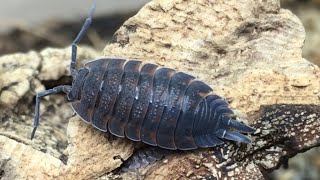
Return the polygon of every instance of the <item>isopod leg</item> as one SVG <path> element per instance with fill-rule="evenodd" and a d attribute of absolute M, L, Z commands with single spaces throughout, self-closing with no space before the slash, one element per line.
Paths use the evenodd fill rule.
<path fill-rule="evenodd" d="M 96 5 L 96 0 L 94 0 L 91 8 L 89 12 L 89 16 L 86 19 L 80 31 L 74 41 L 73 41 L 71 46 L 72 46 L 71 58 L 70 71 L 73 78 L 75 78 L 76 74 L 76 63 L 77 49 L 77 45 L 79 42 L 83 37 L 86 33 L 91 24 L 94 11 L 95 11 Z"/>
<path fill-rule="evenodd" d="M 61 92 L 69 93 L 68 92 L 70 91 L 71 87 L 72 86 L 64 85 L 60 85 L 62 86 L 53 87 L 55 88 L 51 89 L 38 93 L 36 96 L 35 114 L 34 119 L 34 127 L 31 136 L 31 141 L 34 138 L 35 132 L 37 128 L 39 125 L 39 118 L 40 100 L 41 98 L 46 96 L 48 95 L 55 94 Z"/>

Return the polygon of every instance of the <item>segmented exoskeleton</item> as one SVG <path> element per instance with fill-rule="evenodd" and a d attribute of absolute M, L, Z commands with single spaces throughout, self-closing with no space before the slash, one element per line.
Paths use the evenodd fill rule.
<path fill-rule="evenodd" d="M 107 131 L 119 137 L 126 137 L 134 141 L 142 141 L 147 144 L 173 150 L 175 149 L 186 150 L 194 149 L 200 147 L 213 147 L 223 143 L 223 139 L 231 140 L 246 143 L 251 142 L 246 136 L 240 133 L 251 133 L 255 131 L 248 126 L 235 120 L 233 111 L 228 106 L 228 104 L 222 97 L 215 95 L 209 93 L 213 90 L 206 84 L 197 80 L 192 76 L 182 72 L 178 72 L 169 68 L 159 68 L 153 64 L 142 64 L 142 61 L 110 58 L 93 60 L 85 64 L 85 67 L 81 68 L 77 71 L 75 67 L 77 47 L 76 45 L 85 33 L 90 25 L 92 20 L 92 16 L 95 6 L 93 6 L 90 14 L 77 37 L 72 44 L 72 58 L 70 68 L 71 74 L 73 78 L 72 86 L 66 85 L 59 86 L 49 90 L 37 94 L 36 103 L 34 127 L 32 138 L 39 123 L 39 114 L 40 98 L 44 96 L 62 91 L 66 93 L 68 100 L 72 102 L 72 106 L 75 111 L 84 121 L 92 124 L 93 126 L 102 131 Z"/>

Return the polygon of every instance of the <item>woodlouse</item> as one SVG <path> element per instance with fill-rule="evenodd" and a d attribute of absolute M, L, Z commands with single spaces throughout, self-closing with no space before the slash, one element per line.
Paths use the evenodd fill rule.
<path fill-rule="evenodd" d="M 192 76 L 182 72 L 175 72 L 175 70 L 168 68 L 158 68 L 156 65 L 147 63 L 143 65 L 141 61 L 134 60 L 114 59 L 108 58 L 91 61 L 77 71 L 75 67 L 77 50 L 77 44 L 86 32 L 92 21 L 92 17 L 95 7 L 95 2 L 91 9 L 88 17 L 78 35 L 72 44 L 72 54 L 70 67 L 70 71 L 73 78 L 72 85 L 62 85 L 37 94 L 35 111 L 34 128 L 30 139 L 32 139 L 39 124 L 39 114 L 40 98 L 52 94 L 60 92 L 65 92 L 75 111 L 84 121 L 92 124 L 93 126 L 102 131 L 109 131 L 113 134 L 119 137 L 126 137 L 134 141 L 142 141 L 147 144 L 161 147 L 167 149 L 173 149 L 188 150 L 200 147 L 212 147 L 223 143 L 222 139 L 226 139 L 246 143 L 251 142 L 246 136 L 240 133 L 251 133 L 255 130 L 235 120 L 233 115 L 233 111 L 228 107 L 228 103 L 220 96 L 209 94 L 212 90 L 209 86 L 202 82 L 197 80 Z"/>

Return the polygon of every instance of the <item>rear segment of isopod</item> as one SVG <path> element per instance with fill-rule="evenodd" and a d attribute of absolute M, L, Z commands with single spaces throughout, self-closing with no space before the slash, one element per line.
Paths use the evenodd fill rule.
<path fill-rule="evenodd" d="M 202 100 L 196 113 L 196 115 L 193 132 L 195 143 L 198 147 L 211 147 L 222 144 L 224 142 L 215 136 L 217 135 L 213 134 L 214 130 L 210 130 L 209 126 L 213 120 L 211 120 L 211 117 L 212 111 L 210 107 L 211 103 L 216 100 L 222 100 L 220 96 L 214 95 L 208 95 L 207 97 Z"/>
<path fill-rule="evenodd" d="M 232 118 L 236 117 L 226 101 L 220 97 L 216 95 L 209 95 L 199 104 L 199 108 L 196 114 L 196 118 L 194 126 L 193 133 L 195 144 L 199 147 L 213 147 L 218 145 L 223 144 L 223 139 L 225 139 L 245 143 L 249 143 L 251 139 L 240 133 L 253 133 L 255 130 L 242 123 L 239 122 Z"/>

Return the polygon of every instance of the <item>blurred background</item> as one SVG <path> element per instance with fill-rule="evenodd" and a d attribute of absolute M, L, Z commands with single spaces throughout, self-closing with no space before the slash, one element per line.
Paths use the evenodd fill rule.
<path fill-rule="evenodd" d="M 40 50 L 48 46 L 55 47 L 65 47 L 69 45 L 79 31 L 91 5 L 91 1 L 67 0 L 58 0 L 52 1 L 46 0 L 1 0 L 0 5 L 0 55 L 18 52 L 26 52 L 30 50 Z M 149 0 L 97 0 L 97 10 L 94 18 L 94 22 L 87 35 L 81 43 L 91 46 L 100 51 L 101 51 L 107 43 L 111 41 L 113 33 L 129 18 L 135 14 Z M 320 66 L 320 0 L 281 0 L 281 4 L 282 8 L 289 9 L 300 18 L 306 30 L 306 38 L 303 50 L 303 57 L 312 62 Z M 289 160 L 289 167 L 285 169 L 282 167 L 270 174 L 270 179 L 289 180 L 320 180 L 320 148 L 313 148 L 313 149 L 298 155 Z"/>
<path fill-rule="evenodd" d="M 87 15 L 92 3 L 92 0 L 57 0 L 53 1 L 47 0 L 1 0 L 0 5 L 0 55 L 15 52 L 25 52 L 31 49 L 38 50 L 48 46 L 57 47 L 64 47 L 70 44 L 80 29 Z M 102 50 L 106 43 L 111 40 L 113 34 L 122 24 L 126 20 L 133 15 L 145 4 L 150 0 L 97 0 L 97 8 L 94 16 L 94 22 L 88 33 L 89 38 L 85 38 L 81 43 L 91 45 L 98 50 Z"/>

